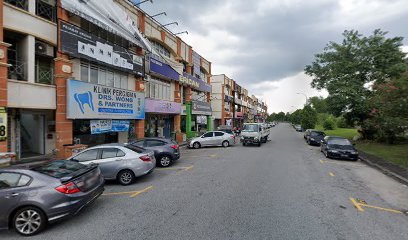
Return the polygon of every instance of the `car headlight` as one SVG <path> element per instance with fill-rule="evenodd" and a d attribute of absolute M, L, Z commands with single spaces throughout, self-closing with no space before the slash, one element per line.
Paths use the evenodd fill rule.
<path fill-rule="evenodd" d="M 314 138 L 310 138 L 311 141 L 315 141 L 315 139 Z"/>
<path fill-rule="evenodd" d="M 254 140 L 258 140 L 258 137 L 254 137 Z"/>
<path fill-rule="evenodd" d="M 336 150 L 328 150 L 329 152 L 334 153 L 338 153 L 338 151 Z"/>

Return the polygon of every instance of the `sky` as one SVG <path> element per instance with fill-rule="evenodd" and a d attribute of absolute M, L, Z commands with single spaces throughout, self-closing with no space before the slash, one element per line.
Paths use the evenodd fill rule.
<path fill-rule="evenodd" d="M 286 0 L 154 0 L 152 4 L 148 2 L 142 4 L 141 8 L 151 15 L 165 11 L 167 15 L 155 17 L 162 24 L 178 21 L 178 26 L 172 25 L 168 27 L 173 33 L 188 31 L 188 33 L 179 36 L 203 57 L 212 63 L 212 74 L 225 74 L 236 81 L 254 95 L 267 102 L 269 113 L 282 111 L 291 112 L 303 106 L 306 100 L 304 94 L 308 97 L 317 96 L 327 96 L 327 91 L 318 91 L 309 87 L 312 79 L 303 73 L 304 67 L 312 62 L 315 54 L 320 53 L 329 41 L 338 42 L 342 40 L 342 34 L 344 30 L 357 30 L 364 35 L 368 35 L 378 28 L 389 32 L 388 37 L 401 36 L 405 38 L 403 44 L 408 46 L 408 4 L 407 0 Z M 408 47 L 404 47 L 407 52 Z"/>

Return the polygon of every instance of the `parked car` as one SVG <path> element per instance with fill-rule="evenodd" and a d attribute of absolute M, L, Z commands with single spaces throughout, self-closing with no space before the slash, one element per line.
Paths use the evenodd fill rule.
<path fill-rule="evenodd" d="M 354 147 L 351 142 L 347 139 L 342 137 L 326 136 L 321 142 L 321 152 L 328 158 L 345 159 L 354 160 L 358 160 L 358 152 Z"/>
<path fill-rule="evenodd" d="M 163 167 L 167 167 L 171 165 L 174 161 L 180 159 L 180 152 L 178 143 L 170 139 L 155 137 L 148 137 L 141 140 L 137 140 L 129 144 L 131 145 L 144 148 L 153 151 L 156 161 L 157 166 Z"/>
<path fill-rule="evenodd" d="M 233 131 L 232 130 L 232 126 L 226 125 L 219 125 L 221 126 L 217 127 L 217 130 L 220 131 L 233 135 L 235 135 Z"/>
<path fill-rule="evenodd" d="M 190 148 L 194 148 L 197 149 L 202 147 L 211 146 L 218 146 L 229 147 L 229 146 L 234 144 L 235 140 L 235 136 L 221 131 L 211 131 L 205 133 L 199 137 L 194 138 L 190 140 L 189 141 L 187 146 Z"/>
<path fill-rule="evenodd" d="M 0 169 L 0 229 L 14 228 L 16 232 L 22 235 L 27 236 L 35 235 L 46 227 L 47 224 L 76 214 L 82 209 L 97 199 L 104 192 L 104 180 L 100 170 L 96 164 L 86 165 L 71 161 L 63 160 L 58 160 L 28 168 L 6 168 Z"/>
<path fill-rule="evenodd" d="M 306 129 L 304 132 L 304 136 L 303 136 L 305 140 L 306 140 L 309 135 L 310 135 L 311 131 L 315 131 L 315 129 Z"/>
<path fill-rule="evenodd" d="M 268 129 L 261 123 L 245 123 L 243 127 L 243 128 L 241 136 L 241 141 L 244 146 L 248 144 L 255 144 L 259 146 L 263 143 L 267 141 L 269 134 L 269 129 Z"/>
<path fill-rule="evenodd" d="M 93 164 L 98 164 L 105 179 L 106 180 L 116 180 L 123 185 L 128 185 L 134 182 L 135 178 L 152 172 L 156 164 L 156 160 L 153 151 L 136 146 L 117 143 L 107 144 L 92 147 L 87 149 L 69 158 L 71 160 L 79 162 L 86 165 Z"/>
<path fill-rule="evenodd" d="M 311 130 L 309 134 L 308 134 L 306 138 L 306 142 L 310 145 L 315 145 L 320 146 L 321 142 L 324 138 L 326 136 L 324 132 L 315 130 Z"/>
<path fill-rule="evenodd" d="M 297 132 L 302 132 L 303 130 L 304 129 L 300 126 L 302 125 L 296 124 L 295 123 L 294 127 Z"/>

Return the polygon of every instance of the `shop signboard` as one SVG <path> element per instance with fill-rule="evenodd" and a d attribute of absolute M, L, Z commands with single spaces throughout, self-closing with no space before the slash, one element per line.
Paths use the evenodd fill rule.
<path fill-rule="evenodd" d="M 143 93 L 121 89 L 100 85 L 69 79 L 67 82 L 67 118 L 70 119 L 144 119 L 145 115 L 144 102 L 145 98 Z"/>
<path fill-rule="evenodd" d="M 145 112 L 154 113 L 159 113 L 176 114 L 180 114 L 181 108 L 181 104 L 179 103 L 155 99 L 150 99 L 146 98 L 145 101 Z"/>
<path fill-rule="evenodd" d="M 94 35 L 74 25 L 64 22 L 60 22 L 60 35 L 61 51 L 74 57 L 83 58 L 103 64 L 116 69 L 138 75 L 139 76 L 144 76 L 144 64 L 143 58 L 120 46 L 109 43 L 105 40 Z"/>
<path fill-rule="evenodd" d="M 180 75 L 179 80 L 182 83 L 192 87 L 193 88 L 203 92 L 211 92 L 212 88 L 208 83 L 187 73 L 183 73 L 183 75 Z"/>
<path fill-rule="evenodd" d="M 170 79 L 175 80 L 179 80 L 179 78 L 180 74 L 169 65 L 153 58 L 151 56 L 149 61 L 150 65 L 150 72 L 158 74 Z"/>
<path fill-rule="evenodd" d="M 90 123 L 91 130 L 91 134 L 101 134 L 109 132 L 127 132 L 129 129 L 130 121 L 128 120 L 91 120 Z"/>
<path fill-rule="evenodd" d="M 243 112 L 236 112 L 235 114 L 235 118 L 240 119 L 242 119 L 244 116 Z"/>
<path fill-rule="evenodd" d="M 3 141 L 7 139 L 7 112 L 4 107 L 1 107 L 0 110 L 0 141 Z"/>
<path fill-rule="evenodd" d="M 196 101 L 192 101 L 192 114 L 199 115 L 212 115 L 212 113 L 211 104 L 207 102 Z"/>

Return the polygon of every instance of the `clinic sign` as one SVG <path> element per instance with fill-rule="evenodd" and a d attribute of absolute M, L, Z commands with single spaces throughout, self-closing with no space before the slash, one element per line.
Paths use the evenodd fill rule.
<path fill-rule="evenodd" d="M 67 118 L 70 119 L 145 119 L 144 102 L 144 93 L 137 92 L 100 85 L 69 79 L 67 82 Z"/>

